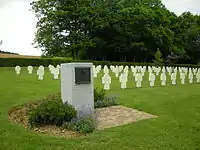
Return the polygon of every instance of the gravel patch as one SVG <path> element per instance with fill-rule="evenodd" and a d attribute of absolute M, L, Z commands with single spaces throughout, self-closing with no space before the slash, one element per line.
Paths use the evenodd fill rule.
<path fill-rule="evenodd" d="M 149 119 L 157 117 L 157 116 L 140 111 L 134 109 L 119 105 L 120 106 L 115 106 L 98 109 L 96 109 L 97 117 L 97 129 L 101 129 L 100 130 L 107 128 L 114 127 L 118 126 L 132 123 L 138 121 L 146 119 Z"/>

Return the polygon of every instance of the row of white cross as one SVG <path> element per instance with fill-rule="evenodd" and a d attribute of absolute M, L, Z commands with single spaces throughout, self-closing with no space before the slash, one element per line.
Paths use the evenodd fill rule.
<path fill-rule="evenodd" d="M 105 65 L 103 69 L 101 65 L 97 65 L 99 66 L 93 66 L 93 78 L 97 78 L 99 71 L 100 73 L 102 69 L 104 74 L 102 78 L 102 83 L 104 86 L 105 91 L 110 89 L 111 79 L 109 72 L 112 71 L 119 80 L 121 84 L 121 88 L 124 89 L 126 88 L 126 84 L 128 81 L 128 74 L 130 69 L 134 78 L 135 76 L 136 87 L 141 87 L 142 85 L 143 77 L 146 71 L 148 71 L 149 75 L 149 84 L 152 88 L 153 87 L 157 76 L 160 74 L 160 78 L 161 84 L 162 86 L 166 85 L 166 81 L 167 77 L 166 73 L 168 72 L 169 76 L 171 77 L 172 85 L 176 85 L 177 72 L 179 71 L 180 74 L 181 84 L 185 84 L 185 80 L 187 75 L 188 75 L 189 83 L 193 83 L 194 77 L 195 75 L 198 83 L 200 82 L 200 68 L 196 68 L 176 67 L 162 67 L 148 66 L 148 68 L 145 66 L 131 66 L 130 68 L 127 66 L 110 66 L 110 68 Z M 49 65 L 48 67 L 54 79 L 59 79 L 60 69 L 60 64 L 55 67 L 53 65 Z M 38 79 L 43 81 L 44 77 L 44 65 L 43 67 L 42 65 L 38 67 L 37 71 Z M 19 75 L 21 71 L 21 67 L 16 65 L 15 70 L 17 75 Z M 31 66 L 27 66 L 28 74 L 32 74 L 33 72 L 33 67 Z"/>
<path fill-rule="evenodd" d="M 48 66 L 49 70 L 53 76 L 54 79 L 59 79 L 60 69 L 60 65 L 58 65 L 55 67 L 52 65 L 50 65 Z M 39 66 L 37 70 L 38 80 L 43 80 L 44 78 L 44 72 L 45 74 L 44 66 L 40 65 L 42 66 Z M 16 66 L 15 69 L 16 74 L 19 75 L 21 72 L 21 68 L 20 66 Z M 28 66 L 27 68 L 28 74 L 32 74 L 33 72 L 33 66 Z"/>
<path fill-rule="evenodd" d="M 197 72 L 200 71 L 200 69 L 198 68 L 194 68 L 178 67 L 164 67 L 160 68 L 162 67 L 148 66 L 148 72 L 150 73 L 155 72 L 157 76 L 162 71 L 164 73 L 168 72 L 170 76 L 172 72 L 177 73 L 179 69 L 179 72 L 182 72 L 186 74 L 189 72 L 193 72 L 193 73 L 195 76 Z M 110 70 L 114 73 L 115 73 L 115 76 L 118 77 L 119 73 L 124 72 L 124 73 L 128 73 L 129 71 L 129 67 L 127 66 L 123 67 L 125 66 L 110 66 Z M 134 73 L 141 72 L 143 76 L 147 69 L 147 67 L 145 66 L 131 66 L 130 68 L 133 74 Z M 95 78 L 100 71 L 102 67 L 100 65 L 98 66 L 97 67 L 93 66 L 93 70 L 94 76 Z M 103 69 L 103 73 L 105 74 L 109 74 L 109 68 L 105 65 Z"/>
<path fill-rule="evenodd" d="M 167 71 L 171 78 L 172 85 L 176 85 L 177 72 L 179 71 L 180 74 L 181 84 L 185 84 L 185 80 L 187 75 L 188 74 L 189 83 L 193 83 L 194 77 L 195 75 L 198 83 L 200 83 L 200 68 L 196 68 L 176 67 L 175 68 L 171 67 L 159 67 L 151 66 L 153 67 L 148 66 L 149 80 L 148 78 L 150 87 L 153 87 L 155 83 L 156 77 L 157 76 L 160 74 L 160 77 L 161 85 L 164 86 L 166 85 L 166 81 L 167 77 L 166 73 Z M 121 84 L 121 88 L 124 89 L 126 88 L 126 84 L 128 80 L 129 67 L 128 66 L 122 67 L 124 66 L 110 66 L 110 69 L 106 66 L 104 66 L 103 71 L 104 74 L 102 78 L 102 84 L 104 85 L 104 89 L 106 90 L 110 90 L 111 78 L 109 74 L 110 70 L 115 74 L 116 77 L 119 77 L 119 81 Z M 131 66 L 130 68 L 134 77 L 135 77 L 136 87 L 142 87 L 142 82 L 145 71 L 146 73 L 147 67 L 145 66 L 135 66 L 137 67 Z M 98 67 L 93 66 L 93 77 L 95 77 L 96 78 L 101 69 L 101 66 L 96 66 Z M 119 76 L 120 72 L 122 74 Z"/>

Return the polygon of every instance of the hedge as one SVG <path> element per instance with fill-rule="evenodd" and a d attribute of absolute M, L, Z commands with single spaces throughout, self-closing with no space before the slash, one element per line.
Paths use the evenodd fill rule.
<path fill-rule="evenodd" d="M 46 67 L 50 64 L 54 65 L 55 66 L 62 63 L 79 62 L 91 62 L 95 65 L 103 65 L 101 66 L 108 65 L 106 66 L 115 65 L 127 65 L 129 66 L 134 65 L 132 66 L 139 65 L 152 65 L 148 63 L 143 63 L 125 62 L 117 62 L 101 61 L 83 60 L 73 60 L 70 58 L 0 58 L 0 67 L 14 67 L 18 65 L 23 67 L 31 65 L 34 66 L 38 66 L 42 65 Z"/>
<path fill-rule="evenodd" d="M 68 58 L 63 59 L 65 58 L 60 59 L 56 58 L 57 59 L 53 58 L 0 58 L 0 67 L 13 67 L 18 65 L 21 66 L 30 66 L 28 65 L 37 66 L 42 65 L 46 67 L 50 64 L 55 65 L 63 63 L 68 63 L 72 61 L 72 59 Z"/>
<path fill-rule="evenodd" d="M 50 64 L 54 65 L 55 66 L 62 63 L 79 62 L 91 62 L 95 65 L 102 65 L 102 66 L 106 65 L 108 66 L 113 65 L 134 66 L 138 65 L 139 66 L 151 66 L 155 64 L 151 63 L 145 63 L 127 62 L 117 62 L 101 61 L 83 60 L 73 60 L 70 58 L 0 58 L 0 67 L 14 67 L 18 65 L 22 67 L 28 66 L 30 65 L 34 66 L 38 66 L 42 65 L 46 67 Z M 170 66 L 187 67 L 200 67 L 200 65 L 184 64 L 175 64 Z"/>

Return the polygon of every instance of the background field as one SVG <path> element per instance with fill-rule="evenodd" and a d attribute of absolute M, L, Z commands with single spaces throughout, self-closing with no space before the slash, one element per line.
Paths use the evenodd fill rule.
<path fill-rule="evenodd" d="M 0 58 L 40 58 L 40 56 L 30 56 L 22 55 L 8 54 L 0 53 Z"/>
<path fill-rule="evenodd" d="M 120 149 L 132 150 L 136 149 L 143 150 L 168 150 L 179 149 L 193 150 L 200 149 L 200 91 L 199 93 L 200 85 L 198 84 L 190 84 L 173 86 L 169 85 L 163 87 L 157 86 L 160 85 L 159 80 L 156 81 L 156 87 L 152 88 L 148 88 L 147 74 L 145 77 L 142 88 L 136 89 L 131 74 L 130 75 L 128 85 L 128 89 L 122 90 L 120 89 L 120 85 L 117 79 L 113 77 L 111 89 L 108 93 L 116 94 L 119 98 L 119 102 L 123 105 L 154 114 L 159 116 L 159 118 L 141 121 L 139 122 L 123 126 L 107 129 L 102 132 L 99 131 L 78 139 L 68 139 L 52 137 L 34 133 L 8 120 L 8 112 L 10 108 L 21 104 L 39 99 L 49 94 L 60 92 L 60 80 L 53 80 L 53 76 L 46 72 L 45 73 L 44 81 L 37 81 L 36 70 L 35 70 L 33 75 L 28 75 L 24 67 L 20 76 L 16 76 L 13 68 L 0 68 L 0 145 L 0 149 L 5 150 L 45 150 L 74 149 L 72 150 L 81 149 L 93 150 L 96 149 L 116 150 Z M 95 79 L 95 86 L 101 88 L 101 77 Z"/>

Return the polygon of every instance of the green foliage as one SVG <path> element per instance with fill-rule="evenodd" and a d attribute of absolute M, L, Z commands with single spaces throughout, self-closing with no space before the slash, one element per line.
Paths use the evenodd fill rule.
<path fill-rule="evenodd" d="M 38 47 L 44 48 L 43 52 L 50 56 L 65 56 L 70 54 L 75 59 L 77 59 L 80 51 L 84 49 L 93 45 L 88 30 L 90 30 L 92 22 L 89 18 L 93 17 L 93 12 L 94 8 L 90 6 L 92 5 L 92 0 L 75 0 L 77 1 L 71 0 L 67 1 L 59 0 L 38 0 L 40 1 L 35 1 L 31 3 L 32 9 L 36 14 L 39 20 L 37 26 L 37 31 L 35 41 Z"/>
<path fill-rule="evenodd" d="M 59 102 L 55 101 L 44 101 L 44 102 L 40 104 L 37 108 L 31 111 L 29 117 L 29 124 L 32 126 L 38 126 L 51 124 L 49 125 L 57 125 L 59 126 L 63 124 L 63 122 L 67 122 L 72 121 L 70 120 L 76 116 L 76 111 L 71 105 L 67 104 L 63 104 Z"/>
<path fill-rule="evenodd" d="M 118 105 L 117 98 L 116 96 L 108 96 L 107 97 L 106 92 L 104 89 L 98 90 L 96 87 L 94 90 L 94 107 L 97 108 L 109 107 L 110 106 Z"/>
<path fill-rule="evenodd" d="M 95 117 L 88 116 L 87 117 L 81 118 L 75 118 L 73 119 L 69 122 L 65 122 L 63 125 L 63 127 L 71 130 L 80 132 L 81 133 L 89 133 L 94 131 L 96 127 L 96 122 L 94 118 Z"/>
<path fill-rule="evenodd" d="M 157 50 L 154 57 L 155 57 L 154 64 L 154 65 L 158 66 L 162 66 L 164 62 L 164 59 L 162 58 L 162 54 L 160 50 L 158 48 Z"/>
<path fill-rule="evenodd" d="M 117 101 L 117 97 L 105 97 L 104 99 L 98 100 L 94 103 L 94 107 L 97 108 L 109 107 L 112 106 L 119 105 L 119 103 Z"/>
<path fill-rule="evenodd" d="M 31 58 L 0 58 L 0 67 L 15 67 L 16 65 L 23 66 L 30 66 L 28 65 L 37 66 L 42 65 L 46 67 L 48 67 L 49 64 L 51 64 L 55 66 L 62 63 L 79 62 L 91 62 L 95 65 L 103 65 L 101 66 L 108 65 L 106 66 L 115 65 L 127 65 L 129 66 L 134 65 L 132 66 L 141 65 L 153 65 L 149 63 L 144 63 L 126 62 L 119 62 L 101 61 L 83 60 L 72 60 L 72 58 Z"/>
<path fill-rule="evenodd" d="M 106 66 L 115 65 L 121 65 L 126 66 L 126 65 L 130 67 L 131 66 L 150 66 L 154 65 L 153 63 L 149 63 L 141 62 L 142 63 L 134 62 L 119 62 L 101 61 L 83 60 L 73 60 L 70 58 L 58 58 L 60 59 L 54 58 L 31 58 L 33 59 L 27 58 L 0 58 L 0 67 L 14 67 L 18 65 L 24 67 L 31 65 L 33 66 L 37 66 L 42 65 L 46 67 L 48 67 L 49 64 L 51 64 L 55 66 L 62 63 L 79 62 L 91 62 L 95 65 L 102 65 L 100 66 L 108 65 Z M 192 67 L 199 67 L 200 65 L 190 64 L 171 64 L 174 66 Z"/>
<path fill-rule="evenodd" d="M 96 102 L 100 100 L 104 100 L 106 98 L 106 94 L 105 90 L 101 89 L 99 92 L 97 88 L 94 88 L 94 102 Z"/>
<path fill-rule="evenodd" d="M 159 47 L 162 52 L 164 59 L 173 52 L 173 53 L 181 57 L 178 58 L 178 63 L 196 63 L 200 58 L 200 16 L 191 14 L 190 12 L 186 12 L 179 16 L 176 15 L 165 7 L 161 0 L 111 0 L 104 1 L 100 0 L 92 1 L 94 0 L 70 0 L 66 1 L 62 0 L 36 0 L 31 3 L 32 9 L 35 13 L 38 19 L 37 26 L 37 30 L 35 38 L 35 44 L 43 50 L 45 56 L 63 56 L 67 57 L 71 56 L 75 59 L 79 58 L 90 59 L 116 61 L 153 62 L 157 47 Z M 155 63 L 161 63 L 159 61 Z"/>
<path fill-rule="evenodd" d="M 72 62 L 72 59 L 70 58 L 0 58 L 0 67 L 15 67 L 16 65 L 23 66 L 30 66 L 28 65 L 37 66 L 42 65 L 46 67 L 50 64 L 55 65 L 55 66 L 62 63 L 67 63 Z"/>

